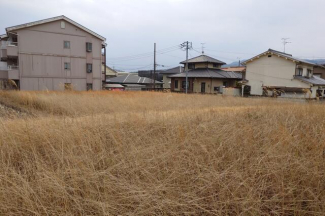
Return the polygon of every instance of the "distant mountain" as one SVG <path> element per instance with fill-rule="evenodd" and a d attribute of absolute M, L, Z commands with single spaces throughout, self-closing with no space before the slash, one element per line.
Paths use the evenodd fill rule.
<path fill-rule="evenodd" d="M 302 59 L 302 60 L 310 62 L 316 64 L 325 65 L 325 59 Z M 237 67 L 239 66 L 239 62 L 238 61 L 234 61 L 236 62 L 233 62 L 229 64 L 223 65 L 222 68 L 233 67 Z M 245 60 L 240 61 L 243 62 L 247 60 Z"/>
<path fill-rule="evenodd" d="M 310 60 L 312 59 L 303 59 L 303 60 L 316 64 L 321 64 L 321 65 L 325 64 L 325 59 L 316 59 Z"/>
<path fill-rule="evenodd" d="M 241 66 L 243 65 L 239 65 L 239 61 L 236 61 L 229 64 L 223 65 L 222 64 L 222 68 L 232 67 L 236 67 Z M 246 61 L 244 60 L 240 62 Z"/>

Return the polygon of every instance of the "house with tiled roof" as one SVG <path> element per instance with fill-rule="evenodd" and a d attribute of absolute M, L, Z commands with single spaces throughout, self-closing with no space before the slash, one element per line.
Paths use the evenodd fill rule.
<path fill-rule="evenodd" d="M 138 91 L 150 89 L 154 88 L 161 88 L 163 83 L 159 81 L 155 80 L 155 81 L 149 78 L 145 77 L 141 77 L 136 73 L 123 73 L 121 74 L 120 74 L 116 77 L 111 77 L 106 79 L 106 87 L 111 85 L 112 84 L 118 84 L 122 86 L 128 91 Z"/>
<path fill-rule="evenodd" d="M 325 88 L 325 80 L 314 74 L 315 69 L 319 66 L 311 62 L 297 58 L 289 54 L 270 49 L 269 50 L 247 60 L 242 64 L 246 65 L 246 76 L 242 83 L 243 83 L 243 93 L 250 95 L 263 96 L 274 96 L 294 98 L 310 98 L 323 97 Z"/>
<path fill-rule="evenodd" d="M 163 77 L 163 88 L 168 89 L 172 88 L 171 87 L 171 80 L 170 76 L 172 75 L 179 74 L 183 72 L 184 72 L 184 67 L 180 66 L 172 68 L 171 68 L 167 70 L 160 72 L 160 73 Z"/>
<path fill-rule="evenodd" d="M 186 63 L 188 63 L 188 74 L 184 71 L 180 73 L 169 76 L 171 80 L 171 92 L 186 92 L 186 75 L 188 78 L 188 93 L 209 93 L 213 94 L 222 93 L 222 89 L 226 87 L 236 87 L 238 81 L 242 80 L 242 74 L 237 72 L 229 71 L 225 71 L 221 69 L 221 65 L 227 64 L 219 60 L 203 54 L 199 56 L 191 59 L 190 58 L 187 62 L 185 61 L 179 63 L 182 64 L 186 67 Z"/>

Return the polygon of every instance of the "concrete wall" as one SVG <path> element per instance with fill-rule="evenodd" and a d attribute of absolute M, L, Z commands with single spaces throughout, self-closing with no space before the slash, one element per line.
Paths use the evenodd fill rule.
<path fill-rule="evenodd" d="M 20 76 L 21 90 L 64 90 L 64 83 L 71 83 L 74 89 L 83 91 L 87 89 L 87 83 L 93 84 L 93 90 L 102 90 L 101 63 L 101 47 L 102 41 L 88 33 L 65 21 L 65 28 L 61 29 L 61 20 L 49 23 L 22 29 L 17 31 L 18 37 L 19 66 Z M 86 67 L 87 62 L 93 64 L 93 72 L 87 74 Z M 92 42 L 92 52 L 86 52 L 86 42 Z M 64 49 L 64 41 L 70 41 L 70 49 Z M 64 62 L 70 63 L 70 70 L 64 70 Z"/>
<path fill-rule="evenodd" d="M 171 88 L 171 83 L 170 85 L 171 80 L 172 79 L 168 77 L 169 75 L 170 74 L 165 75 L 164 73 L 163 77 L 163 81 L 164 85 L 163 83 L 163 88 Z"/>
<path fill-rule="evenodd" d="M 298 80 L 294 79 L 294 77 L 296 70 L 296 63 L 290 60 L 287 60 L 281 57 L 275 56 L 277 55 L 272 55 L 272 57 L 268 57 L 268 55 L 265 55 L 251 62 L 247 62 L 246 74 L 246 78 L 248 81 L 247 85 L 251 85 L 251 95 L 262 95 L 263 92 L 262 87 L 265 86 L 274 86 L 291 87 L 306 88 L 310 88 L 310 85 L 302 82 Z M 307 73 L 307 68 L 306 64 L 301 66 L 304 67 L 304 73 Z"/>
<path fill-rule="evenodd" d="M 228 96 L 241 96 L 241 89 L 237 88 L 223 88 L 223 95 Z"/>

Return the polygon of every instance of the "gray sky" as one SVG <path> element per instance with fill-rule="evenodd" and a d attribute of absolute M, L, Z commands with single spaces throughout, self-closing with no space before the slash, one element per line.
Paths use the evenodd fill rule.
<path fill-rule="evenodd" d="M 195 50 L 190 50 L 190 57 L 194 57 L 200 54 L 201 48 L 201 43 L 205 43 L 205 53 L 220 60 L 230 63 L 242 59 L 246 59 L 263 52 L 270 48 L 283 51 L 283 46 L 280 39 L 287 36 L 293 42 L 287 45 L 287 52 L 299 57 L 312 59 L 325 58 L 325 15 L 324 11 L 325 5 L 324 0 L 192 0 L 27 0 L 0 0 L 1 12 L 0 33 L 5 33 L 5 27 L 16 25 L 60 15 L 64 15 L 107 38 L 107 55 L 108 65 L 122 70 L 153 69 L 153 54 L 147 52 L 153 52 L 153 43 L 157 42 L 157 50 L 171 51 L 157 55 L 157 63 L 168 67 L 177 66 L 179 62 L 185 59 L 185 52 L 171 47 L 175 47 L 185 41 L 191 41 Z"/>

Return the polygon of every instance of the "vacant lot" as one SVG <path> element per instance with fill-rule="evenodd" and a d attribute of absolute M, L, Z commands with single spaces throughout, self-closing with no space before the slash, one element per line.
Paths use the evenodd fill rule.
<path fill-rule="evenodd" d="M 219 97 L 219 96 L 152 93 L 127 93 L 101 92 L 97 93 L 17 92 L 0 92 L 0 215 L 9 215 L 186 215 L 323 215 L 325 210 L 325 107 L 317 102 L 302 102 Z"/>

